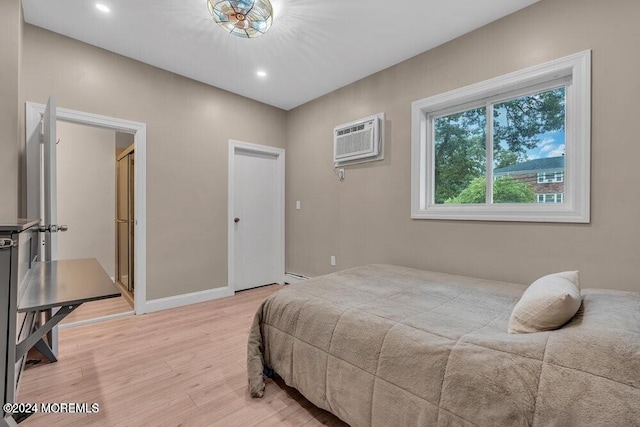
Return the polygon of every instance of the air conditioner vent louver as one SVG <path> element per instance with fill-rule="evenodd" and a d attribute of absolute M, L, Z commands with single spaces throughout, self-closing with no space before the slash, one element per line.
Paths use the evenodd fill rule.
<path fill-rule="evenodd" d="M 341 129 L 337 132 L 339 136 L 343 135 L 357 131 L 362 130 L 365 128 L 365 124 L 361 124 L 361 125 L 350 127 L 351 128 Z"/>
<path fill-rule="evenodd" d="M 370 149 L 370 144 L 373 130 L 370 125 L 369 128 L 366 132 L 356 132 L 352 133 L 346 132 L 342 134 L 343 136 L 339 141 L 336 148 L 338 157 L 342 157 L 351 153 L 365 151 Z M 364 125 L 357 127 L 364 130 Z"/>
<path fill-rule="evenodd" d="M 384 113 L 380 113 L 360 120 L 336 127 L 334 130 L 334 166 L 340 166 L 384 159 L 382 133 L 382 129 L 384 122 Z"/>

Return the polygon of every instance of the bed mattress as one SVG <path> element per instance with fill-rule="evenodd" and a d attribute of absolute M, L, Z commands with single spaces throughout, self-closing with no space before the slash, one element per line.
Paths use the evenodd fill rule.
<path fill-rule="evenodd" d="M 593 289 L 583 290 L 583 305 L 572 321 L 557 331 L 515 335 L 506 333 L 509 315 L 526 286 L 385 265 L 370 265 L 327 275 L 289 286 L 269 297 L 258 309 L 250 333 L 248 348 L 249 389 L 253 397 L 261 397 L 264 389 L 263 370 L 271 369 L 314 404 L 333 413 L 352 426 L 469 426 L 474 425 L 605 426 L 640 426 L 640 294 Z"/>

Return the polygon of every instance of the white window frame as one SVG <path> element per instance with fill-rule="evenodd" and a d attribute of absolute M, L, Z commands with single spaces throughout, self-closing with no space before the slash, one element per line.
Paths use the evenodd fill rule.
<path fill-rule="evenodd" d="M 412 103 L 411 208 L 411 218 L 417 219 L 473 220 L 590 223 L 590 176 L 591 50 L 582 52 L 482 82 L 420 100 Z M 566 81 L 565 174 L 564 203 L 542 204 L 495 203 L 454 205 L 434 203 L 433 173 L 434 169 L 433 117 L 463 111 L 487 104 L 492 104 L 502 97 L 509 100 L 517 93 L 525 94 L 543 90 L 548 87 L 558 87 L 557 81 Z M 487 165 L 493 164 L 491 144 L 487 143 Z M 491 195 L 493 179 L 487 179 L 487 195 Z"/>

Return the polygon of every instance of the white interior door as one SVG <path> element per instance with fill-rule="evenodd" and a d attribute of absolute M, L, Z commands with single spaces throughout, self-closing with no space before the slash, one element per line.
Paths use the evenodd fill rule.
<path fill-rule="evenodd" d="M 43 178 L 42 182 L 43 188 L 43 224 L 50 230 L 44 233 L 44 261 L 50 261 L 57 260 L 57 231 L 58 227 L 57 216 L 57 167 L 56 144 L 56 99 L 51 95 L 47 103 L 43 117 Z"/>
<path fill-rule="evenodd" d="M 281 283 L 283 276 L 283 264 L 281 258 L 282 237 L 281 222 L 283 213 L 279 207 L 283 191 L 277 155 L 236 149 L 233 160 L 234 200 L 234 273 L 235 291 L 242 290 L 273 283 Z"/>
<path fill-rule="evenodd" d="M 56 156 L 57 131 L 56 127 L 57 123 L 56 98 L 50 95 L 43 116 L 43 154 L 42 158 L 43 170 L 42 184 L 43 204 L 42 208 L 43 222 L 48 231 L 44 232 L 44 253 L 43 259 L 46 261 L 52 261 L 57 260 L 58 229 L 57 208 L 57 154 Z M 58 357 L 58 328 L 56 325 L 48 335 L 50 348 L 55 356 Z M 48 315 L 54 314 L 50 310 Z"/>

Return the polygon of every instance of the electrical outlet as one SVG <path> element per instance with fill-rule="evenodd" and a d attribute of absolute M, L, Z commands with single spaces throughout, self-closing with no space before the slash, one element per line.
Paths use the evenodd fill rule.
<path fill-rule="evenodd" d="M 301 209 L 301 201 L 296 201 L 296 209 L 299 210 Z"/>
<path fill-rule="evenodd" d="M 336 258 L 335 256 L 331 256 L 330 259 L 330 265 L 332 266 L 336 266 Z"/>

